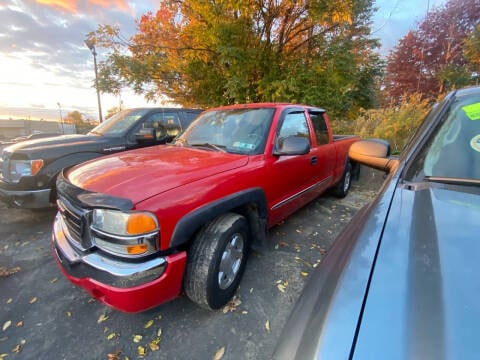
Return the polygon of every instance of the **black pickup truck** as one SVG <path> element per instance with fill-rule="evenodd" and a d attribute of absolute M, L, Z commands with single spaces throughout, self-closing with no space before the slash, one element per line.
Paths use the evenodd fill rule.
<path fill-rule="evenodd" d="M 202 111 L 198 109 L 172 108 L 138 108 L 122 111 L 96 127 L 86 135 L 76 134 L 21 142 L 4 148 L 0 162 L 0 200 L 10 205 L 26 208 L 45 208 L 55 201 L 55 181 L 58 174 L 62 169 L 105 155 L 117 152 L 169 142 L 188 126 Z"/>

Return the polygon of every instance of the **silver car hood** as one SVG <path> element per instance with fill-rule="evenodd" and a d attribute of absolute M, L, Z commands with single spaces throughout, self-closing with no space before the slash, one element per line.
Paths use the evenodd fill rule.
<path fill-rule="evenodd" d="M 353 358 L 360 359 L 462 359 L 478 357 L 478 335 L 480 331 L 480 238 L 478 234 L 480 221 L 480 192 L 478 187 L 460 187 L 437 184 L 414 190 L 409 186 L 401 186 L 396 190 L 381 240 L 353 352 Z"/>

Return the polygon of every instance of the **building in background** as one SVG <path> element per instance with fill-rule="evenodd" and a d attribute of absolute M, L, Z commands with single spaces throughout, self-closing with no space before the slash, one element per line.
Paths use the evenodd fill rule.
<path fill-rule="evenodd" d="M 76 129 L 74 124 L 61 123 L 57 121 L 39 120 L 13 119 L 0 119 L 0 141 L 10 140 L 11 139 L 22 136 L 27 136 L 36 133 L 47 133 L 70 134 L 76 133 Z"/>

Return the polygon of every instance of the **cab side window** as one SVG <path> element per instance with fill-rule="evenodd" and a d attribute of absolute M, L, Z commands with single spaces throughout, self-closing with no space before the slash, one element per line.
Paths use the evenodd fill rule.
<path fill-rule="evenodd" d="M 309 113 L 315 132 L 316 140 L 318 145 L 328 144 L 329 142 L 329 138 L 328 129 L 322 112 L 311 112 Z"/>
<path fill-rule="evenodd" d="M 281 147 L 286 137 L 294 136 L 305 137 L 310 143 L 310 135 L 307 120 L 303 112 L 292 112 L 286 114 L 280 127 L 277 134 L 277 146 Z"/>
<path fill-rule="evenodd" d="M 165 138 L 165 137 L 172 138 L 172 139 L 180 133 L 181 129 L 178 114 L 174 112 L 160 112 L 151 114 L 148 118 L 143 124 L 143 128 L 151 128 L 155 129 L 155 138 L 158 140 Z"/>

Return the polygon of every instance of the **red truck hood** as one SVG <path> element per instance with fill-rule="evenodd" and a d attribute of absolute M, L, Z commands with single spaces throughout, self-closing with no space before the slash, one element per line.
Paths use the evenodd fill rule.
<path fill-rule="evenodd" d="M 130 199 L 135 204 L 150 197 L 186 184 L 192 182 L 243 166 L 248 163 L 248 156 L 176 146 L 167 145 L 139 149 L 101 158 L 78 165 L 67 172 L 66 176 L 70 182 L 76 186 L 87 190 L 121 197 Z"/>

